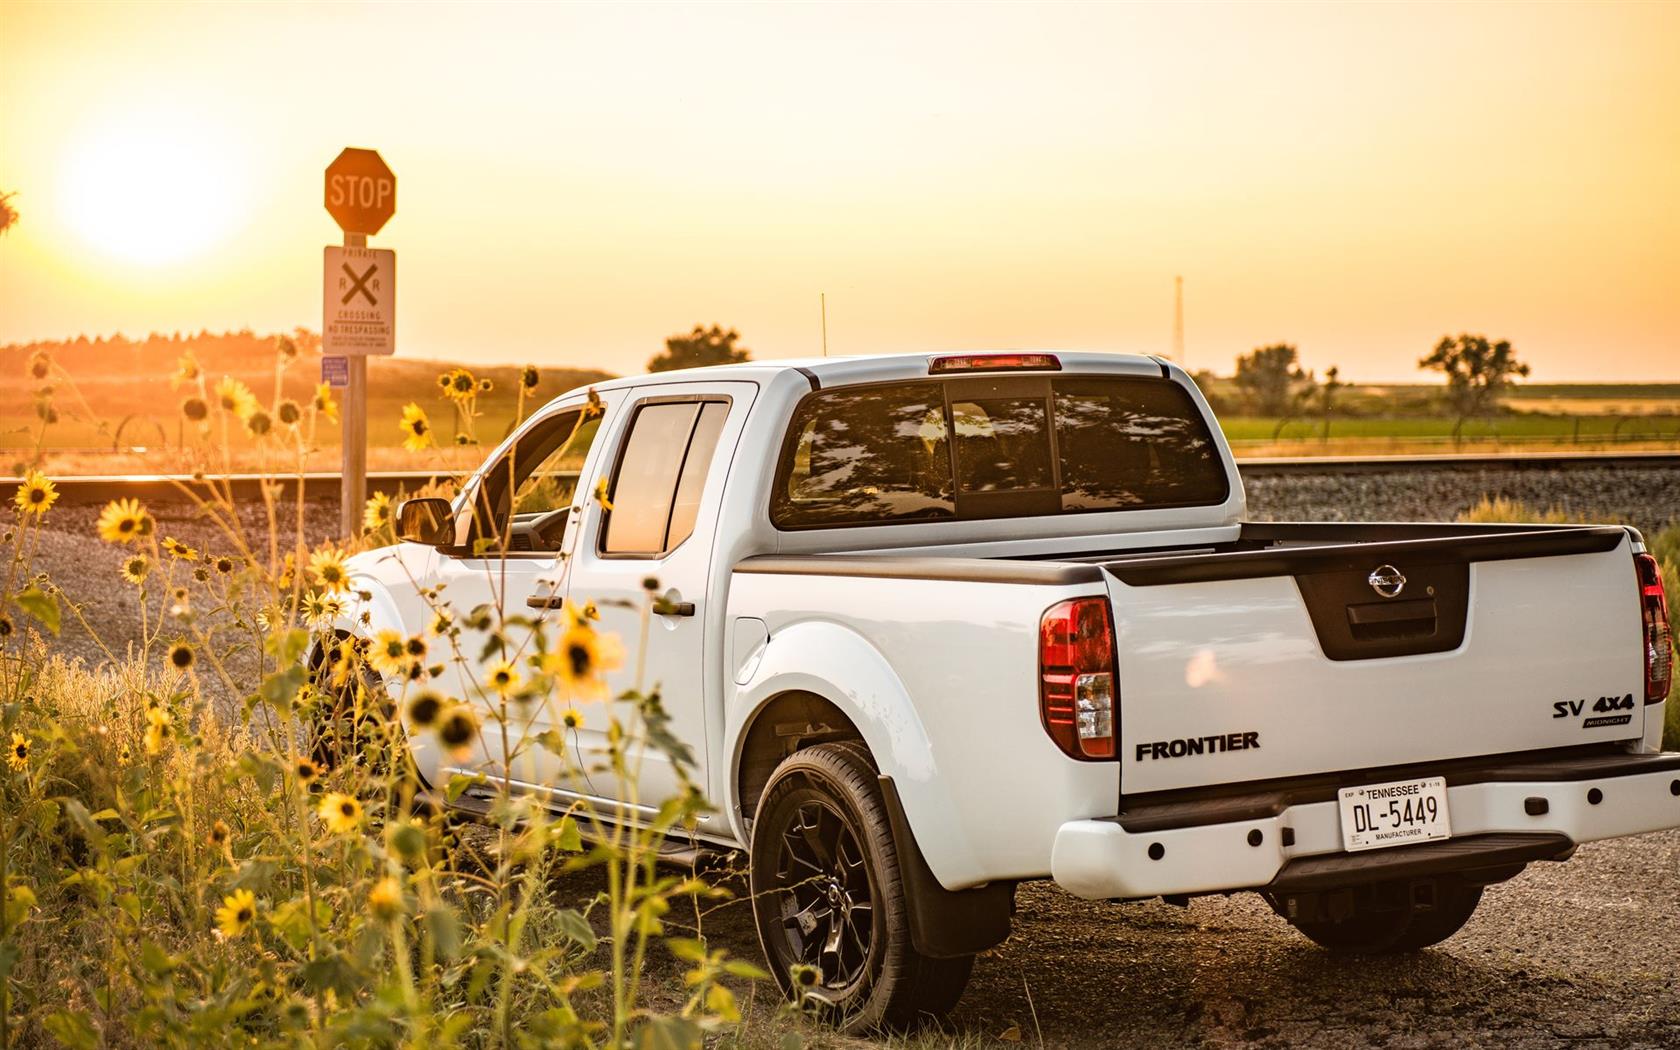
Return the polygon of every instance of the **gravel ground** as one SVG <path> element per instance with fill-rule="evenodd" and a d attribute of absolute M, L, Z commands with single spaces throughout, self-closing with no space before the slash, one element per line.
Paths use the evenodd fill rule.
<path fill-rule="evenodd" d="M 1672 946 L 1680 925 L 1680 831 L 1587 845 L 1567 864 L 1536 864 L 1513 881 L 1490 888 L 1469 927 L 1440 947 L 1410 957 L 1352 961 L 1325 954 L 1300 937 L 1253 895 L 1197 899 L 1182 909 L 1159 902 L 1124 905 L 1083 902 L 1042 883 L 1021 887 L 1016 931 L 1005 944 L 983 956 L 952 1023 L 964 1034 L 1064 1046 L 1680 1047 L 1680 957 Z M 1672 470 L 1513 471 L 1253 477 L 1247 481 L 1251 516 L 1262 519 L 1450 520 L 1486 493 L 1586 516 L 1609 515 L 1651 528 L 1680 519 L 1680 487 Z M 133 588 L 117 579 L 120 553 L 92 538 L 94 509 L 63 507 L 50 516 L 36 561 L 78 599 L 116 652 L 139 638 L 139 607 Z M 735 904 L 709 918 L 705 932 L 736 955 L 754 959 L 758 951 L 745 905 Z M 220 553 L 228 545 L 184 508 L 158 506 L 160 532 Z M 100 652 L 80 628 L 68 627 L 56 646 L 96 662 Z M 323 503 L 308 508 L 311 538 L 330 529 L 334 507 Z M 592 875 L 562 881 L 559 892 L 595 893 Z M 649 963 L 675 982 L 681 969 L 669 959 Z M 262 530 L 255 508 L 247 524 Z"/>

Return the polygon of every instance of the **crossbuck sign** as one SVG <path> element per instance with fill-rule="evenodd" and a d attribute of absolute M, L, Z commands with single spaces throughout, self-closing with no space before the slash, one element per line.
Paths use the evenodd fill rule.
<path fill-rule="evenodd" d="M 394 332 L 396 283 L 394 250 L 328 246 L 324 248 L 323 353 L 333 355 L 389 355 L 395 352 Z"/>

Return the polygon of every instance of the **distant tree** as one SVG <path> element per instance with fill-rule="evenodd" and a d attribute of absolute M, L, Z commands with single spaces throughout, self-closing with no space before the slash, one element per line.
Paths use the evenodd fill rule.
<path fill-rule="evenodd" d="M 665 341 L 666 350 L 648 361 L 648 371 L 653 372 L 744 362 L 750 360 L 750 350 L 736 345 L 741 335 L 734 329 L 725 330 L 715 324 L 708 328 L 697 324 L 689 334 L 669 337 Z"/>
<path fill-rule="evenodd" d="M 1515 377 L 1528 377 L 1531 366 L 1517 360 L 1509 340 L 1491 342 L 1484 334 L 1461 334 L 1455 337 L 1443 336 L 1430 355 L 1419 360 L 1420 369 L 1441 371 L 1447 378 L 1447 403 L 1456 416 L 1452 434 L 1455 444 L 1459 442 L 1465 422 L 1473 417 L 1491 414 Z"/>
<path fill-rule="evenodd" d="M 1317 387 L 1317 399 L 1322 421 L 1322 439 L 1326 444 L 1329 438 L 1331 419 L 1335 409 L 1335 401 L 1340 388 L 1345 385 L 1339 381 L 1339 366 L 1332 365 L 1325 371 L 1323 383 Z"/>
<path fill-rule="evenodd" d="M 13 192 L 0 192 L 0 235 L 4 234 L 12 228 L 18 220 L 19 214 L 11 200 L 17 195 Z"/>
<path fill-rule="evenodd" d="M 1234 381 L 1256 414 L 1289 418 L 1298 412 L 1306 396 L 1310 395 L 1313 380 L 1311 375 L 1299 367 L 1297 347 L 1287 344 L 1275 344 L 1259 348 L 1237 358 Z"/>

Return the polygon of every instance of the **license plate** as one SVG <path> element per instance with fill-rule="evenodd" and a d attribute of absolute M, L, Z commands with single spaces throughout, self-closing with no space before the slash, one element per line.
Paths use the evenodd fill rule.
<path fill-rule="evenodd" d="M 1445 778 L 1436 777 L 1340 789 L 1339 795 L 1340 818 L 1345 850 L 1350 852 L 1390 847 L 1451 837 Z"/>

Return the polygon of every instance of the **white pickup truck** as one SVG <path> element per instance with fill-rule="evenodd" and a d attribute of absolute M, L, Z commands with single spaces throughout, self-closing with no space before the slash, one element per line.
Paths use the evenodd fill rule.
<path fill-rule="evenodd" d="M 1261 524 L 1247 521 L 1240 474 L 1199 390 L 1181 369 L 1152 357 L 1089 353 L 910 355 L 759 363 L 620 379 L 554 399 L 500 446 L 455 502 L 409 501 L 398 515 L 404 542 L 354 559 L 355 586 L 372 597 L 341 625 L 346 632 L 424 632 L 427 611 L 416 589 L 441 587 L 458 610 L 488 601 L 548 608 L 561 596 L 596 602 L 604 626 L 633 646 L 644 581 L 658 579 L 659 608 L 641 657 L 715 807 L 696 832 L 703 847 L 748 850 L 757 927 L 771 968 L 785 984 L 801 964 L 846 1026 L 898 1025 L 951 1009 L 978 953 L 1008 936 L 1016 884 L 1047 877 L 1078 897 L 1121 900 L 1255 890 L 1304 934 L 1329 949 L 1369 953 L 1420 949 L 1450 936 L 1468 920 L 1484 887 L 1594 840 L 1680 826 L 1680 755 L 1659 750 L 1671 657 L 1665 601 L 1655 565 L 1632 528 L 1440 524 Z M 563 805 L 581 798 L 636 820 L 613 783 L 568 781 L 558 768 L 512 784 Z M 417 731 L 410 743 L 420 772 L 435 785 L 461 772 L 498 776 L 500 739 L 482 741 L 482 762 L 453 760 Z M 636 798 L 658 799 L 681 783 L 671 760 L 648 749 Z M 585 713 L 582 752 L 597 747 L 602 718 Z M 506 535 L 507 554 L 485 552 L 482 535 Z M 467 667 L 456 695 L 471 697 L 480 669 Z"/>

